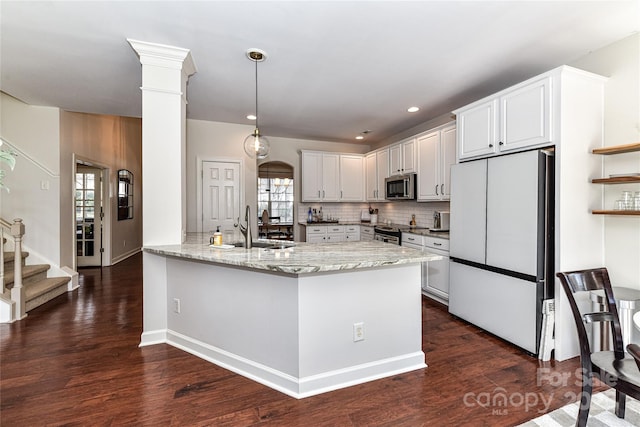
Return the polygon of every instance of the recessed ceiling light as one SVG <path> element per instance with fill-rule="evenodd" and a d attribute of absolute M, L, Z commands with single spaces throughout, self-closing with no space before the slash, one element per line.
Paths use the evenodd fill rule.
<path fill-rule="evenodd" d="M 360 135 L 359 135 L 355 137 L 355 139 L 360 140 L 364 139 L 364 136 Z"/>
<path fill-rule="evenodd" d="M 246 116 L 247 119 L 252 120 L 256 120 L 257 117 L 255 116 L 256 115 L 250 114 Z"/>
<path fill-rule="evenodd" d="M 407 109 L 408 112 L 413 113 L 419 111 L 419 107 L 413 106 Z"/>

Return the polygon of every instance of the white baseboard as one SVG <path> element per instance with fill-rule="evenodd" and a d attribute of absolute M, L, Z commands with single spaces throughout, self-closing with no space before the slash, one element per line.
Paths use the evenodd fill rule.
<path fill-rule="evenodd" d="M 0 323 L 11 323 L 15 321 L 14 317 L 15 315 L 15 302 L 9 298 L 5 297 L 4 295 L 0 294 Z"/>
<path fill-rule="evenodd" d="M 166 343 L 243 376 L 298 399 L 303 398 L 410 371 L 425 368 L 425 354 L 421 351 L 366 363 L 303 378 L 298 378 L 210 345 L 173 331 L 169 330 L 166 333 Z M 152 340 L 148 337 L 149 341 L 143 345 L 150 345 Z"/>
<path fill-rule="evenodd" d="M 167 330 L 155 330 L 157 331 L 143 332 L 141 336 L 141 341 L 138 347 L 141 347 L 158 344 L 167 343 Z"/>
<path fill-rule="evenodd" d="M 142 251 L 142 250 L 141 246 L 118 256 L 112 259 L 110 265 L 114 265 Z"/>
<path fill-rule="evenodd" d="M 74 270 L 67 266 L 63 266 L 62 269 L 70 278 L 68 285 L 67 291 L 72 291 L 78 288 L 79 288 L 78 276 L 78 272 Z"/>

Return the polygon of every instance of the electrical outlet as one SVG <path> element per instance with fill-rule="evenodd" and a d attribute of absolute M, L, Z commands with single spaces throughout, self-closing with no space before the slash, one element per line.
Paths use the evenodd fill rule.
<path fill-rule="evenodd" d="M 173 310 L 174 312 L 179 314 L 181 312 L 181 308 L 180 299 L 176 298 L 174 298 L 173 301 Z"/>
<path fill-rule="evenodd" d="M 363 341 L 364 339 L 364 322 L 353 323 L 353 340 L 354 342 Z"/>

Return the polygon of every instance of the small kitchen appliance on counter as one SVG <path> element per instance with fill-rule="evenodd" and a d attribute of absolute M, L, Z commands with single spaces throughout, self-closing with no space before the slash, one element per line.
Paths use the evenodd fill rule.
<path fill-rule="evenodd" d="M 430 230 L 435 232 L 440 231 L 449 231 L 450 215 L 450 211 L 435 211 L 433 219 L 433 226 Z"/>

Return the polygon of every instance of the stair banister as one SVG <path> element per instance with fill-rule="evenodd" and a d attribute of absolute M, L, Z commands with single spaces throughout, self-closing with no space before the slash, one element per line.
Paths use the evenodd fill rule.
<path fill-rule="evenodd" d="M 3 218 L 0 218 L 0 277 L 1 291 L 3 295 L 6 291 L 5 284 L 5 275 L 4 271 L 5 267 L 4 263 L 5 243 L 5 228 L 8 232 L 11 227 L 11 223 Z"/>
<path fill-rule="evenodd" d="M 11 226 L 11 234 L 14 239 L 14 250 L 15 254 L 14 261 L 14 284 L 11 290 L 11 298 L 15 303 L 16 307 L 15 316 L 16 320 L 26 317 L 26 296 L 22 281 L 22 239 L 25 232 L 25 227 L 20 218 L 16 218 Z"/>
<path fill-rule="evenodd" d="M 4 248 L 5 244 L 4 233 L 4 228 L 5 226 L 3 222 L 0 226 L 0 277 L 1 293 L 4 294 L 6 290 L 5 288 L 4 269 Z"/>

